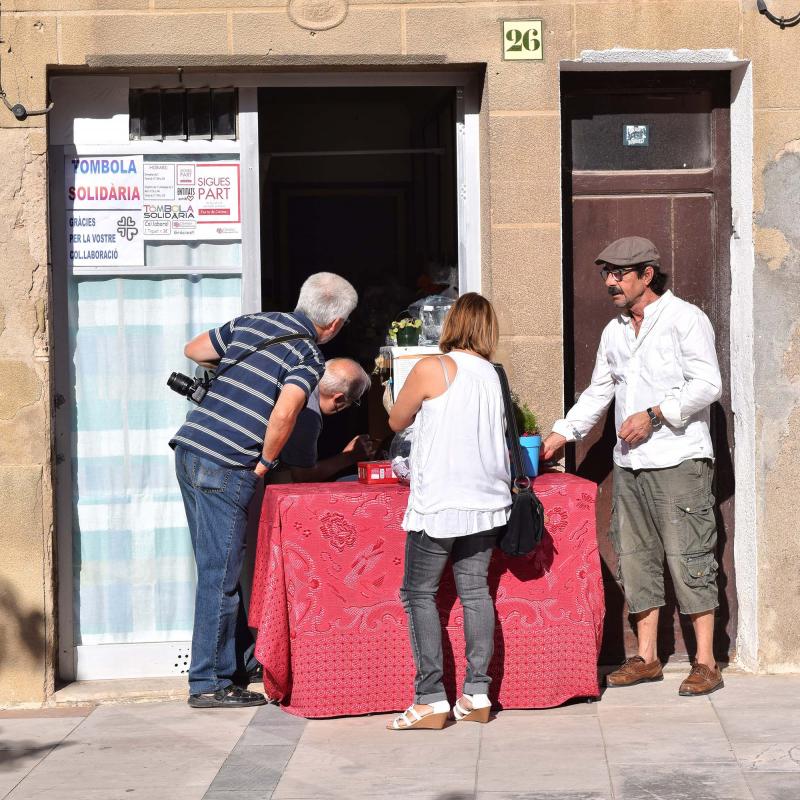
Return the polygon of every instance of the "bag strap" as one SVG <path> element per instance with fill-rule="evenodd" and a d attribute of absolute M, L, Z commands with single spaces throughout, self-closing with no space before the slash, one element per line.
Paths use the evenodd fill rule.
<path fill-rule="evenodd" d="M 266 349 L 274 345 L 297 340 L 307 340 L 314 341 L 314 337 L 306 334 L 292 334 L 273 338 L 265 341 L 261 343 L 252 350 L 247 351 L 231 362 L 225 365 L 215 373 L 214 378 L 216 378 L 220 375 L 255 353 Z"/>
<path fill-rule="evenodd" d="M 519 489 L 529 489 L 531 484 L 530 478 L 524 474 L 523 460 L 517 425 L 507 376 L 502 365 L 498 363 L 493 364 L 498 375 L 501 387 L 505 409 L 507 427 L 511 440 L 510 451 L 516 477 L 512 483 Z"/>

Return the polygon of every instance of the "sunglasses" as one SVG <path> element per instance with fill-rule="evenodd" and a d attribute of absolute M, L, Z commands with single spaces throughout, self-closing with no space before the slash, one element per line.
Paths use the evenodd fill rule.
<path fill-rule="evenodd" d="M 607 280 L 608 276 L 611 275 L 616 282 L 620 282 L 627 273 L 638 270 L 638 267 L 634 266 L 635 267 L 617 268 L 610 269 L 605 267 L 600 270 L 600 274 L 603 281 Z"/>

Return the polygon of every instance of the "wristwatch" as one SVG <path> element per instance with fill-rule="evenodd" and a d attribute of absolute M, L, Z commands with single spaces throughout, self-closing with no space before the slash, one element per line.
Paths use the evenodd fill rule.
<path fill-rule="evenodd" d="M 662 422 L 659 418 L 655 413 L 651 407 L 647 407 L 646 411 L 650 419 L 651 426 L 654 430 L 658 430 L 662 426 Z"/>
<path fill-rule="evenodd" d="M 259 457 L 258 461 L 262 466 L 266 467 L 267 471 L 275 470 L 280 463 L 278 457 L 271 461 L 268 461 L 262 456 Z"/>

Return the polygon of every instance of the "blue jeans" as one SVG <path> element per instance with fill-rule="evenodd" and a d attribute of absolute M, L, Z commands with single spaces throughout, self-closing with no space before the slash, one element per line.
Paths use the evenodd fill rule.
<path fill-rule="evenodd" d="M 443 683 L 442 627 L 436 600 L 440 580 L 448 559 L 452 559 L 456 589 L 463 608 L 467 666 L 463 690 L 465 695 L 487 694 L 490 681 L 488 670 L 494 646 L 495 612 L 487 581 L 488 570 L 498 531 L 489 531 L 456 538 L 431 538 L 423 531 L 408 531 L 406 542 L 404 576 L 400 595 L 408 617 L 412 651 L 416 667 L 415 688 L 415 703 L 426 704 L 447 699 Z"/>
<path fill-rule="evenodd" d="M 189 680 L 190 694 L 212 692 L 228 686 L 254 666 L 252 637 L 246 624 L 239 581 L 245 551 L 248 507 L 258 484 L 258 477 L 252 470 L 225 468 L 179 445 L 175 447 L 176 473 L 183 498 L 197 569 L 197 580 Z"/>

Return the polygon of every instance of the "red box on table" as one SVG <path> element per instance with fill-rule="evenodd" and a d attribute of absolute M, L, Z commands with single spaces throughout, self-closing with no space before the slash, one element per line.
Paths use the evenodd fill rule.
<path fill-rule="evenodd" d="M 399 482 L 392 469 L 391 463 L 388 459 L 383 461 L 358 462 L 358 478 L 359 482 L 367 484 L 387 484 Z"/>

